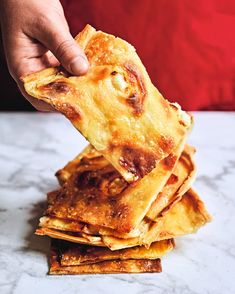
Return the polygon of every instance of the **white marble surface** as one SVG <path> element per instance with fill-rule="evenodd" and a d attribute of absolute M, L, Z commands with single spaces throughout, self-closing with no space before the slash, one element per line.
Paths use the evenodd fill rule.
<path fill-rule="evenodd" d="M 214 218 L 213 222 L 200 230 L 197 234 L 177 239 L 175 250 L 162 259 L 163 273 L 159 274 L 75 276 L 48 276 L 47 252 L 49 247 L 49 239 L 33 235 L 39 217 L 43 211 L 46 192 L 57 186 L 54 172 L 77 154 L 86 143 L 84 139 L 77 133 L 65 118 L 56 114 L 50 114 L 0 113 L 0 293 L 60 294 L 65 293 L 73 294 L 78 293 L 119 293 L 178 293 L 209 293 L 218 294 L 235 293 L 235 149 L 235 113 L 205 113 L 195 113 L 195 126 L 190 138 L 190 142 L 197 147 L 198 176 L 194 186 L 199 192 Z"/>

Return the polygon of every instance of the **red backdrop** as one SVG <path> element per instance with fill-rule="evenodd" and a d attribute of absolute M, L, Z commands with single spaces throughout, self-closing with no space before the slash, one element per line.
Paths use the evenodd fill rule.
<path fill-rule="evenodd" d="M 146 67 L 153 82 L 167 99 L 174 101 L 178 101 L 185 109 L 194 110 L 212 109 L 217 110 L 235 110 L 235 0 L 229 0 L 144 0 L 140 1 L 120 0 L 116 1 L 98 0 L 63 0 L 62 3 L 73 35 L 77 34 L 87 22 L 99 29 L 124 38 L 135 46 Z"/>

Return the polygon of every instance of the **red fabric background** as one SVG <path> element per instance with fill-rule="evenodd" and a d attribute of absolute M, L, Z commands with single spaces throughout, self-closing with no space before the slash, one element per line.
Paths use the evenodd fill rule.
<path fill-rule="evenodd" d="M 195 1 L 189 0 L 150 0 L 140 1 L 120 0 L 116 1 L 98 0 L 64 0 L 62 1 L 72 34 L 77 34 L 87 22 L 99 29 L 121 37 L 133 44 L 146 67 L 153 82 L 167 99 L 179 102 L 186 110 L 203 110 L 207 109 L 222 110 L 235 110 L 235 0 L 199 0 Z"/>

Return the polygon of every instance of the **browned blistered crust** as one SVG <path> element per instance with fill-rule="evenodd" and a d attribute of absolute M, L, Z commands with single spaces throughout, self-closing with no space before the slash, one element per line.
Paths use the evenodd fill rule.
<path fill-rule="evenodd" d="M 119 160 L 120 165 L 125 167 L 126 170 L 134 174 L 139 178 L 141 178 L 145 175 L 149 173 L 155 166 L 155 163 L 158 158 L 158 156 L 152 152 L 144 152 L 146 151 L 142 148 L 133 146 L 134 145 L 130 143 L 121 147 L 122 151 L 121 156 Z"/>
<path fill-rule="evenodd" d="M 74 160 L 69 163 L 57 174 L 60 181 L 65 186 L 60 190 L 48 194 L 48 201 L 49 207 L 46 214 L 53 220 L 53 218 L 63 220 L 63 229 L 60 223 L 55 227 L 55 221 L 52 228 L 56 228 L 60 230 L 70 230 L 76 232 L 84 232 L 90 234 L 104 234 L 112 235 L 123 238 L 128 238 L 136 236 L 148 228 L 148 219 L 144 218 L 138 227 L 133 231 L 127 233 L 118 231 L 115 229 L 109 229 L 101 223 L 101 218 L 111 223 L 115 220 L 118 222 L 123 219 L 122 223 L 130 221 L 128 215 L 130 214 L 129 206 L 121 201 L 123 193 L 129 184 L 122 179 L 104 157 L 100 156 L 99 152 L 95 151 L 92 147 L 87 147 L 85 151 Z M 186 147 L 186 151 L 182 154 L 176 167 L 171 176 L 177 177 L 179 181 L 169 182 L 169 179 L 161 192 L 157 196 L 146 215 L 149 219 L 154 220 L 163 209 L 171 203 L 176 203 L 188 189 L 194 177 L 195 169 L 191 153 L 192 148 Z M 83 193 L 84 208 L 79 209 L 72 219 L 68 216 L 72 208 L 78 204 L 77 199 L 73 195 L 77 193 Z M 138 199 L 134 198 L 131 202 L 130 206 L 136 206 L 135 201 L 138 206 Z M 70 189 L 70 185 L 73 189 L 70 192 L 73 197 L 71 198 L 66 194 L 66 190 Z M 80 219 L 81 214 L 83 218 L 85 213 L 89 217 Z M 122 225 L 122 230 L 129 228 Z M 136 184 L 131 184 L 134 190 Z M 110 219 L 107 219 L 109 215 Z"/>
<path fill-rule="evenodd" d="M 135 246 L 138 244 L 144 245 L 148 248 L 153 242 L 166 239 L 173 238 L 184 235 L 194 233 L 201 227 L 211 220 L 211 217 L 206 210 L 204 203 L 200 199 L 198 195 L 191 189 L 182 197 L 181 201 L 177 202 L 174 206 L 170 205 L 168 209 L 164 215 L 157 218 L 155 222 L 152 223 L 149 229 L 142 238 L 119 239 L 115 237 L 109 236 L 103 236 L 102 239 L 106 246 L 113 250 L 117 250 L 123 248 Z"/>
<path fill-rule="evenodd" d="M 55 95 L 57 93 L 65 94 L 69 92 L 70 90 L 69 84 L 67 83 L 62 79 L 58 79 L 58 80 L 52 82 L 48 84 L 40 86 L 39 89 L 42 91 L 54 91 Z"/>
<path fill-rule="evenodd" d="M 133 109 L 133 114 L 139 116 L 141 115 L 144 110 L 144 100 L 146 96 L 147 93 L 145 85 L 142 77 L 140 73 L 139 71 L 138 73 L 138 68 L 136 68 L 134 64 L 131 64 L 130 62 L 125 64 L 125 69 L 126 67 L 129 82 L 132 87 L 132 91 L 127 98 L 126 101 Z"/>
<path fill-rule="evenodd" d="M 191 189 L 186 193 L 184 194 L 181 200 L 173 204 L 170 204 L 165 210 L 164 214 L 158 216 L 154 221 L 150 222 L 148 227 L 144 234 L 135 237 L 124 239 L 104 234 L 105 235 L 94 236 L 84 233 L 62 232 L 57 229 L 49 229 L 46 227 L 39 228 L 36 233 L 42 235 L 47 235 L 51 237 L 65 240 L 77 243 L 88 244 L 98 246 L 104 246 L 108 247 L 112 250 L 117 250 L 132 247 L 139 245 L 144 245 L 148 248 L 154 242 L 196 232 L 199 228 L 207 223 L 211 218 L 206 209 L 204 204 L 196 193 Z"/>
<path fill-rule="evenodd" d="M 179 161 L 174 170 L 163 189 L 158 195 L 155 200 L 152 204 L 149 210 L 146 215 L 149 219 L 155 220 L 159 215 L 163 215 L 166 208 L 170 205 L 175 205 L 181 199 L 183 194 L 188 191 L 194 180 L 196 172 L 196 167 L 194 161 L 192 157 L 195 152 L 194 148 L 188 145 L 186 145 L 185 149 L 181 155 Z M 166 207 L 166 203 L 167 199 L 170 199 L 167 206 Z"/>
<path fill-rule="evenodd" d="M 163 164 L 164 168 L 168 170 L 172 170 L 175 165 L 175 164 L 177 160 L 177 156 L 174 155 L 174 154 L 170 154 L 165 158 L 163 160 Z"/>
<path fill-rule="evenodd" d="M 79 265 L 62 266 L 60 263 L 60 248 L 53 244 L 51 248 L 50 267 L 49 274 L 54 275 L 69 275 L 88 274 L 92 274 L 125 273 L 134 273 L 157 272 L 161 272 L 162 270 L 160 258 L 151 260 L 149 259 L 140 259 L 112 260 L 104 261 L 91 264 Z"/>
<path fill-rule="evenodd" d="M 59 254 L 59 261 L 62 266 L 89 264 L 100 262 L 108 260 L 116 260 L 139 259 L 155 259 L 160 258 L 168 252 L 174 248 L 174 243 L 173 239 L 164 240 L 157 242 L 152 243 L 148 250 L 145 246 L 138 246 L 130 248 L 113 251 L 106 247 L 100 247 L 85 245 L 74 243 L 53 239 L 51 243 L 58 248 Z"/>
<path fill-rule="evenodd" d="M 184 199 L 185 204 L 187 207 L 189 202 L 193 207 L 193 210 L 196 212 L 201 214 L 202 216 L 202 220 L 206 222 L 211 221 L 212 219 L 211 215 L 206 210 L 204 202 L 200 199 L 199 195 L 197 194 L 195 190 L 191 189 L 190 188 L 187 194 L 187 198 L 186 196 Z"/>
<path fill-rule="evenodd" d="M 105 261 L 98 263 L 88 265 L 72 266 L 63 266 L 65 267 L 60 266 L 56 259 L 56 255 L 52 255 L 51 260 L 51 265 L 49 273 L 51 275 L 70 275 L 93 274 L 106 274 L 141 273 L 158 273 L 162 272 L 161 262 L 160 259 L 152 260 L 144 259 L 146 260 L 132 260 L 134 259 L 127 260 L 123 260 Z"/>
<path fill-rule="evenodd" d="M 181 201 L 172 206 L 172 205 L 168 206 L 162 214 L 161 221 L 161 228 L 157 230 L 158 224 L 152 226 L 152 227 L 147 234 L 145 240 L 146 244 L 151 244 L 156 237 L 156 232 L 158 232 L 158 240 L 161 240 L 192 233 L 194 233 L 202 226 L 211 221 L 211 217 L 207 211 L 203 202 L 198 195 L 193 189 L 189 189 L 187 193 L 182 197 Z"/>
<path fill-rule="evenodd" d="M 114 230 L 118 233 L 129 233 L 138 226 L 146 214 L 151 204 L 155 199 L 157 194 L 161 191 L 171 174 L 177 159 L 180 155 L 181 151 L 181 147 L 175 151 L 171 160 L 164 159 L 151 173 L 136 183 L 128 184 L 113 167 L 107 160 L 99 156 L 93 161 L 90 157 L 86 159 L 84 155 L 77 164 L 77 168 L 75 173 L 71 175 L 57 194 L 54 203 L 49 205 L 46 214 L 52 216 L 62 219 L 66 219 L 88 223 L 95 226 L 105 227 Z"/>
<path fill-rule="evenodd" d="M 86 75 L 78 77 L 70 76 L 60 68 L 50 68 L 23 78 L 26 91 L 33 97 L 43 100 L 51 105 L 70 119 L 74 125 L 91 143 L 114 167 L 128 182 L 133 182 L 150 173 L 161 160 L 173 153 L 174 149 L 184 141 L 191 127 L 192 122 L 186 113 L 182 112 L 179 107 L 173 106 L 167 101 L 162 96 L 152 84 L 150 79 L 134 48 L 126 42 L 113 36 L 96 30 L 88 25 L 75 39 L 85 52 L 90 64 L 90 69 Z M 138 150 L 141 160 L 137 160 L 135 156 L 131 157 L 127 151 L 127 145 L 133 151 Z"/>
<path fill-rule="evenodd" d="M 168 180 L 166 184 L 167 185 L 171 185 L 177 183 L 179 179 L 178 176 L 173 173 Z"/>

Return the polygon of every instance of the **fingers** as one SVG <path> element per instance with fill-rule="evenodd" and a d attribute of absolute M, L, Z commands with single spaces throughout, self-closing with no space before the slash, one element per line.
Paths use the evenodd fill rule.
<path fill-rule="evenodd" d="M 45 67 L 55 67 L 60 65 L 60 63 L 57 58 L 53 55 L 51 51 L 49 51 L 45 53 L 42 57 L 42 61 Z"/>
<path fill-rule="evenodd" d="M 47 25 L 44 31 L 41 30 L 39 33 L 39 39 L 44 45 L 44 46 L 50 50 L 63 66 L 66 70 L 75 75 L 82 75 L 86 73 L 89 67 L 88 61 L 82 49 L 78 45 L 71 35 L 67 27 L 68 26 L 63 26 L 63 21 L 60 25 Z"/>
<path fill-rule="evenodd" d="M 39 43 L 33 42 L 30 38 L 26 36 L 22 33 L 19 33 L 15 36 L 11 36 L 13 35 L 8 36 L 5 34 L 3 35 L 4 39 L 5 54 L 8 65 L 9 70 L 13 78 L 18 82 L 19 78 L 33 72 L 39 71 L 48 66 L 48 58 L 46 57 L 48 50 L 44 46 Z"/>
<path fill-rule="evenodd" d="M 89 67 L 89 65 L 86 57 L 83 52 L 80 48 L 76 43 L 73 38 L 69 38 L 67 35 L 67 39 L 63 40 L 58 37 L 58 38 L 52 46 L 51 49 L 54 54 L 64 67 L 71 73 L 75 75 L 82 75 L 86 73 Z M 52 48 L 54 44 L 55 48 Z"/>
<path fill-rule="evenodd" d="M 11 74 L 17 83 L 22 93 L 30 102 L 35 108 L 45 111 L 52 110 L 51 107 L 42 102 L 38 101 L 26 94 L 20 81 L 20 77 L 24 76 L 51 66 L 57 66 L 60 62 L 65 69 L 74 75 L 82 75 L 86 73 L 89 67 L 87 59 L 82 49 L 77 44 L 71 35 L 59 0 L 50 0 L 50 5 L 45 1 L 29 0 L 21 1 L 5 1 L 2 9 L 3 13 L 0 21 L 5 23 L 2 27 L 3 38 L 7 62 Z"/>

